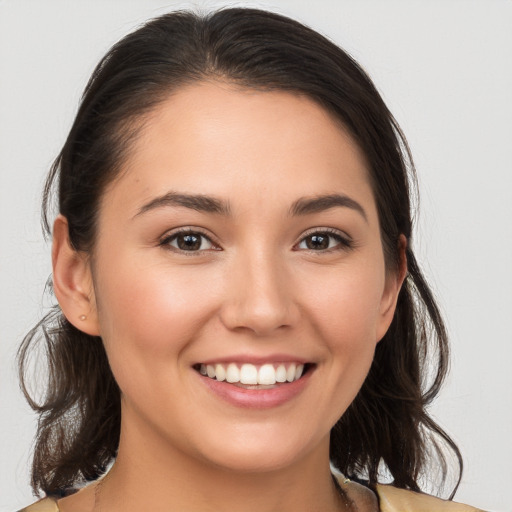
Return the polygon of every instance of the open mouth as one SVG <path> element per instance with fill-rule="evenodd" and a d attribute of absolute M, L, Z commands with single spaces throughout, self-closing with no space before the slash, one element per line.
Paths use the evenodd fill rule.
<path fill-rule="evenodd" d="M 232 362 L 230 363 L 202 364 L 200 363 L 194 365 L 194 369 L 204 376 L 220 382 L 225 382 L 242 387 L 253 389 L 263 389 L 280 384 L 291 383 L 301 379 L 305 374 L 311 370 L 314 365 L 310 363 L 303 364 L 290 362 L 284 363 L 269 363 L 258 365 L 248 363 L 240 364 Z"/>

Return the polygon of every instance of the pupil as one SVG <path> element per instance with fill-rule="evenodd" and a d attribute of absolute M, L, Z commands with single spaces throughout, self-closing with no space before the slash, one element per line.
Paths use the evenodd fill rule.
<path fill-rule="evenodd" d="M 200 237 L 192 234 L 183 235 L 179 236 L 177 241 L 178 243 L 178 247 L 183 250 L 195 250 L 200 249 L 201 243 Z"/>
<path fill-rule="evenodd" d="M 309 239 L 307 243 L 308 248 L 311 249 L 327 249 L 329 245 L 329 237 L 324 235 L 312 235 Z"/>

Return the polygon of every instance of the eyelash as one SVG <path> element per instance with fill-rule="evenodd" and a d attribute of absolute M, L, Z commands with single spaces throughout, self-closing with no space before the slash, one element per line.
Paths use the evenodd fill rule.
<path fill-rule="evenodd" d="M 207 251 L 216 250 L 214 251 L 222 250 L 209 236 L 197 228 L 184 228 L 166 235 L 159 242 L 159 246 L 166 248 L 187 256 L 195 256 Z M 354 249 L 354 242 L 346 235 L 341 234 L 339 231 L 332 228 L 315 228 L 303 236 L 298 243 L 294 245 L 294 250 L 300 250 L 299 246 L 309 238 L 315 235 L 324 235 L 337 241 L 336 246 L 318 250 L 312 249 L 303 249 L 310 252 L 323 254 L 324 253 Z M 207 249 L 187 250 L 172 246 L 171 242 L 175 241 L 180 235 L 184 236 L 189 235 L 193 235 L 209 242 L 212 247 Z M 200 247 L 204 243 L 201 241 Z"/>

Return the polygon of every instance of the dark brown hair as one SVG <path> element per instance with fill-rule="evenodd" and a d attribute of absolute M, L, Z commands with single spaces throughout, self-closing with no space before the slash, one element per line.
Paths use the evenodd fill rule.
<path fill-rule="evenodd" d="M 282 90 L 311 97 L 343 124 L 365 155 L 380 221 L 381 236 L 388 269 L 396 270 L 399 262 L 399 236 L 406 236 L 408 272 L 390 329 L 377 346 L 372 367 L 356 399 L 332 429 L 330 455 L 332 464 L 345 474 L 367 479 L 374 486 L 384 469 L 391 474 L 395 485 L 419 491 L 419 480 L 434 457 L 438 461 L 443 481 L 448 468 L 443 449 L 447 445 L 459 461 L 459 479 L 463 464 L 457 447 L 427 413 L 427 408 L 439 390 L 448 367 L 448 341 L 440 313 L 417 264 L 412 247 L 411 195 L 415 182 L 414 169 L 406 141 L 371 80 L 351 57 L 320 34 L 286 17 L 260 10 L 233 8 L 202 16 L 187 12 L 175 12 L 155 18 L 117 43 L 100 62 L 86 87 L 77 116 L 63 148 L 50 171 L 44 191 L 43 224 L 48 233 L 53 189 L 58 188 L 58 209 L 68 220 L 71 245 L 78 251 L 93 251 L 100 199 L 106 186 L 117 176 L 146 115 L 174 91 L 185 84 L 203 80 L 220 80 L 260 90 Z M 120 425 L 120 391 L 111 373 L 101 339 L 87 335 L 70 325 L 57 306 L 26 336 L 19 353 L 21 384 L 32 407 L 40 414 L 32 473 L 32 488 L 55 495 L 78 483 L 98 477 L 117 454 Z M 29 396 L 25 382 L 30 352 L 42 341 L 48 362 L 49 374 L 45 397 L 37 402 Z"/>

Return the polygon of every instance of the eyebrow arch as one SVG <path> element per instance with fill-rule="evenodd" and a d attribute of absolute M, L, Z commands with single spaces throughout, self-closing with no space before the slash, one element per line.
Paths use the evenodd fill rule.
<path fill-rule="evenodd" d="M 186 194 L 171 191 L 163 195 L 153 199 L 141 207 L 135 216 L 140 215 L 152 210 L 163 207 L 183 207 L 195 210 L 200 212 L 213 213 L 224 215 L 230 215 L 230 208 L 228 203 L 214 197 L 200 194 Z"/>
<path fill-rule="evenodd" d="M 368 222 L 367 214 L 361 204 L 346 195 L 336 194 L 330 194 L 310 198 L 306 197 L 299 199 L 293 203 L 290 209 L 290 215 L 295 216 L 316 213 L 336 207 L 344 207 L 352 209 L 356 211 Z"/>

